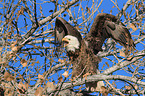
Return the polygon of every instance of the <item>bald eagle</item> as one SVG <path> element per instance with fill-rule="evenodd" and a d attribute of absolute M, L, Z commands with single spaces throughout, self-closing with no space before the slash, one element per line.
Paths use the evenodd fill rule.
<path fill-rule="evenodd" d="M 67 54 L 69 57 L 73 66 L 72 77 L 82 77 L 86 74 L 92 75 L 98 73 L 97 68 L 98 70 L 98 64 L 100 60 L 101 59 L 97 56 L 97 52 L 102 51 L 102 46 L 106 38 L 112 38 L 117 42 L 118 42 L 125 47 L 128 52 L 129 48 L 134 48 L 135 46 L 135 45 L 128 30 L 123 24 L 116 16 L 109 14 L 103 13 L 99 13 L 94 20 L 94 21 L 89 32 L 84 39 L 80 34 L 77 29 L 70 25 L 67 21 L 60 17 L 58 17 L 56 18 L 55 27 L 55 38 L 58 42 L 62 44 L 63 43 L 66 48 Z M 85 85 L 89 87 L 89 91 L 92 87 L 95 88 L 96 88 L 97 84 L 96 83 L 98 82 L 90 82 Z"/>

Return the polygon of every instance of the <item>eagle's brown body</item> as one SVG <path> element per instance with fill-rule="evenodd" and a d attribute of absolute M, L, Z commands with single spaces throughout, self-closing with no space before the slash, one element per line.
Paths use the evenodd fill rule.
<path fill-rule="evenodd" d="M 83 40 L 79 32 L 72 26 L 66 21 L 62 18 L 58 17 L 56 20 L 55 36 L 57 41 L 58 40 L 61 44 L 62 37 L 63 38 L 67 35 L 71 35 L 77 37 L 80 44 L 79 49 L 75 49 L 77 50 L 74 52 L 68 51 L 68 55 L 70 58 L 73 65 L 73 69 L 72 74 L 73 77 L 82 77 L 86 74 L 89 73 L 90 75 L 97 74 L 98 64 L 98 63 L 100 60 L 98 56 L 97 55 L 98 52 L 102 50 L 102 46 L 106 38 L 112 38 L 117 42 L 118 42 L 125 47 L 128 52 L 129 48 L 128 50 L 129 46 L 130 48 L 135 46 L 131 37 L 131 35 L 128 30 L 121 22 L 118 18 L 110 14 L 102 13 L 101 13 L 97 15 L 91 28 L 89 32 Z M 86 85 L 91 87 L 95 85 L 96 87 L 96 84 L 92 84 L 95 82 L 91 83 L 86 83 L 88 84 Z"/>
<path fill-rule="evenodd" d="M 98 64 L 100 60 L 100 58 L 94 54 L 92 50 L 89 48 L 88 47 L 86 44 L 87 43 L 83 40 L 81 41 L 82 45 L 78 54 L 79 54 L 78 57 L 76 57 L 72 59 L 71 58 L 72 65 L 73 63 L 73 68 L 72 77 L 81 77 L 87 73 L 90 73 L 90 75 L 97 74 Z"/>

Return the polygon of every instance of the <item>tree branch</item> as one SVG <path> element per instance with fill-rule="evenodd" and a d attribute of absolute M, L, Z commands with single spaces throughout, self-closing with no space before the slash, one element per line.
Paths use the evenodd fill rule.
<path fill-rule="evenodd" d="M 83 78 L 84 79 L 79 78 L 79 79 L 72 82 L 67 82 L 63 84 L 61 89 L 63 90 L 71 88 L 75 86 L 81 85 L 86 83 L 87 82 L 99 81 L 106 80 L 113 80 L 111 79 L 116 80 L 121 80 L 125 81 L 126 80 L 136 84 L 141 84 L 139 85 L 145 86 L 145 82 L 139 81 L 138 79 L 126 76 L 118 75 L 103 75 L 99 74 L 101 75 L 96 75 L 88 76 L 87 79 Z M 47 94 L 55 93 L 53 92 L 61 91 L 59 90 L 51 90 L 47 92 L 49 93 Z M 61 85 L 59 84 L 55 87 L 59 87 Z"/>
<path fill-rule="evenodd" d="M 123 62 L 121 62 L 118 64 L 117 64 L 114 66 L 107 69 L 102 73 L 100 74 L 104 74 L 108 75 L 126 66 L 140 59 L 145 56 L 145 50 L 144 50 L 140 52 L 130 61 L 127 61 L 127 60 Z"/>
<path fill-rule="evenodd" d="M 79 1 L 80 0 L 72 0 L 70 3 L 63 8 L 62 8 L 58 11 L 45 18 L 42 20 L 38 21 L 39 26 L 40 25 L 43 25 L 47 22 L 52 20 L 54 18 L 60 14 L 61 14 L 66 11 L 66 9 L 70 8 L 70 7 Z M 28 31 L 24 37 L 27 38 L 29 38 L 35 31 L 38 27 L 38 25 L 37 27 L 35 23 L 29 31 Z"/>

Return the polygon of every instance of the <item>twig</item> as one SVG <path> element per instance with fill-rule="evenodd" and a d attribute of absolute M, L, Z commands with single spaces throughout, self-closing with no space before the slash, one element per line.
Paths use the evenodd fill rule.
<path fill-rule="evenodd" d="M 122 96 L 126 96 L 118 90 L 111 84 L 106 80 L 105 79 L 106 84 L 107 82 L 113 90 L 118 93 Z"/>

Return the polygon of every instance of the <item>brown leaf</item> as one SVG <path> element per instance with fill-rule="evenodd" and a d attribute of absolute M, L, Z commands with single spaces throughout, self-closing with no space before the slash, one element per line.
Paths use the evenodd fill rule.
<path fill-rule="evenodd" d="M 83 11 L 82 13 L 82 19 L 85 20 L 86 19 Z"/>
<path fill-rule="evenodd" d="M 102 8 L 101 13 L 104 11 Z"/>
<path fill-rule="evenodd" d="M 36 62 L 37 64 L 40 63 L 39 60 Z"/>
<path fill-rule="evenodd" d="M 18 87 L 19 88 L 18 91 L 19 93 L 23 93 L 24 94 L 27 88 L 26 89 L 26 85 L 21 82 L 19 82 Z"/>
<path fill-rule="evenodd" d="M 83 28 L 79 28 L 79 26 L 74 27 L 78 30 L 81 30 Z"/>
<path fill-rule="evenodd" d="M 74 5 L 74 7 L 79 6 L 79 2 L 78 4 Z"/>
<path fill-rule="evenodd" d="M 5 72 L 4 75 L 4 79 L 8 81 L 10 81 L 14 80 L 14 78 L 9 72 Z"/>
<path fill-rule="evenodd" d="M 66 17 L 67 14 L 62 15 L 65 17 Z"/>
<path fill-rule="evenodd" d="M 133 23 L 131 23 L 130 26 L 135 32 L 137 29 L 136 25 Z"/>
<path fill-rule="evenodd" d="M 58 79 L 59 81 L 57 82 L 62 82 L 63 79 L 61 75 Z"/>
<path fill-rule="evenodd" d="M 142 6 L 141 3 L 138 3 L 138 8 L 139 10 Z"/>
<path fill-rule="evenodd" d="M 36 53 L 36 51 L 32 51 L 35 53 Z"/>
<path fill-rule="evenodd" d="M 108 68 L 109 66 L 108 62 L 105 62 L 107 66 Z"/>
<path fill-rule="evenodd" d="M 112 10 L 110 10 L 110 13 L 112 13 Z"/>
<path fill-rule="evenodd" d="M 108 91 L 106 87 L 104 86 L 101 87 L 101 92 L 103 96 L 108 96 Z"/>
<path fill-rule="evenodd" d="M 112 6 L 113 9 L 115 6 Z"/>
<path fill-rule="evenodd" d="M 0 51 L 2 51 L 3 47 L 0 47 Z"/>
<path fill-rule="evenodd" d="M 102 69 L 105 67 L 105 64 L 103 64 Z"/>
<path fill-rule="evenodd" d="M 58 62 L 63 63 L 64 63 L 64 60 L 60 59 L 58 59 Z"/>
<path fill-rule="evenodd" d="M 0 62 L 0 65 L 3 64 L 7 63 L 5 61 L 1 61 L 3 62 Z"/>
<path fill-rule="evenodd" d="M 44 78 L 44 76 L 39 74 L 38 73 L 38 78 L 43 80 Z"/>
<path fill-rule="evenodd" d="M 27 54 L 24 55 L 25 57 L 29 55 Z"/>
<path fill-rule="evenodd" d="M 62 75 L 67 78 L 69 76 L 68 71 L 65 71 Z"/>
<path fill-rule="evenodd" d="M 38 87 L 37 90 L 36 90 L 34 95 L 39 96 L 43 95 L 42 94 L 43 88 L 42 87 Z"/>
<path fill-rule="evenodd" d="M 126 57 L 125 53 L 124 52 L 120 50 L 120 56 L 125 57 Z"/>
<path fill-rule="evenodd" d="M 13 46 L 12 49 L 13 52 L 16 52 L 18 50 L 18 46 Z"/>
<path fill-rule="evenodd" d="M 34 62 L 30 65 L 33 66 L 34 66 L 35 63 Z"/>
<path fill-rule="evenodd" d="M 49 10 L 49 12 L 53 12 L 53 10 Z"/>
<path fill-rule="evenodd" d="M 87 12 L 90 13 L 91 13 L 90 8 L 88 7 L 86 7 Z"/>
<path fill-rule="evenodd" d="M 72 81 L 76 80 L 76 77 L 71 77 L 73 78 L 68 80 Z"/>
<path fill-rule="evenodd" d="M 50 90 L 55 90 L 55 86 L 53 82 L 50 82 L 48 81 L 46 86 L 50 88 L 52 89 Z"/>
<path fill-rule="evenodd" d="M 14 41 L 11 45 L 11 47 L 13 47 L 17 44 L 17 40 L 15 43 Z"/>
<path fill-rule="evenodd" d="M 133 85 L 135 89 L 138 89 L 138 85 L 135 84 Z"/>
<path fill-rule="evenodd" d="M 91 75 L 91 72 L 90 74 L 89 72 L 85 74 L 84 73 L 83 78 L 85 77 L 86 81 L 87 80 L 87 76 Z"/>
<path fill-rule="evenodd" d="M 125 89 L 129 90 L 133 87 L 130 86 L 125 86 Z"/>
<path fill-rule="evenodd" d="M 113 84 L 115 86 L 117 86 L 115 82 L 113 81 L 112 85 Z"/>
<path fill-rule="evenodd" d="M 14 96 L 13 93 L 14 87 L 10 84 L 7 82 L 8 83 L 4 82 L 0 82 L 2 83 L 0 85 L 6 87 L 4 89 L 5 93 L 4 91 L 4 96 Z M 1 95 L 0 94 L 0 96 L 1 96 Z"/>
<path fill-rule="evenodd" d="M 21 63 L 23 67 L 26 67 L 27 65 L 27 61 L 24 59 L 22 59 L 20 63 Z"/>

